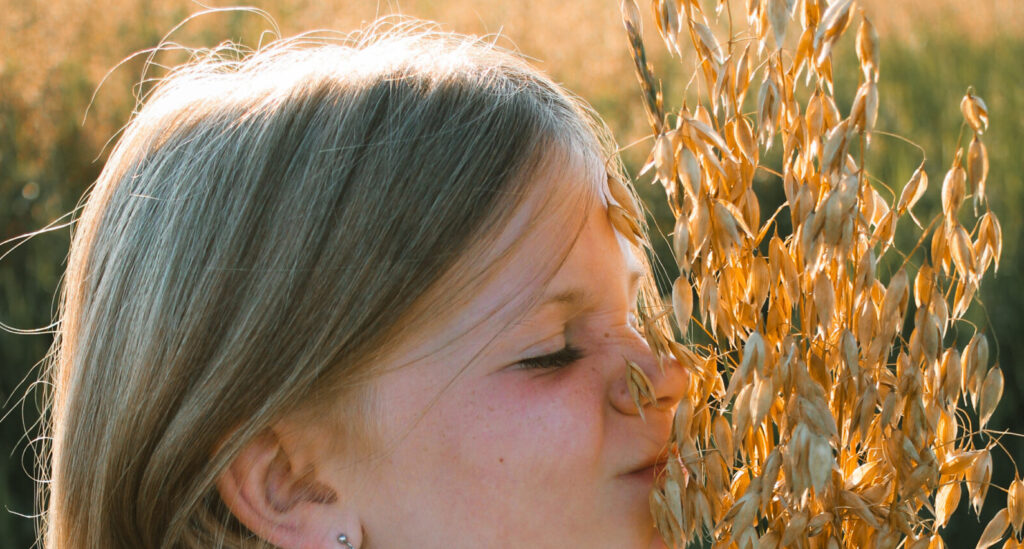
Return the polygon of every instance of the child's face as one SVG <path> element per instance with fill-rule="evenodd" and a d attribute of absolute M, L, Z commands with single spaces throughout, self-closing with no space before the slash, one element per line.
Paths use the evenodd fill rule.
<path fill-rule="evenodd" d="M 325 473 L 336 476 L 330 484 L 341 487 L 339 503 L 356 506 L 365 534 L 363 547 L 396 548 L 593 547 L 618 549 L 660 547 L 648 510 L 648 494 L 654 479 L 650 466 L 669 437 L 673 409 L 687 386 L 680 366 L 667 360 L 663 374 L 643 338 L 633 326 L 639 268 L 634 249 L 610 226 L 604 204 L 593 205 L 586 214 L 586 222 L 564 263 L 546 286 L 528 279 L 534 271 L 526 264 L 552 253 L 554 240 L 574 238 L 573 224 L 563 222 L 533 229 L 510 263 L 457 316 L 431 332 L 429 340 L 447 345 L 407 342 L 375 385 L 383 424 L 373 438 L 380 447 L 379 457 L 360 464 L 340 464 Z M 645 411 L 646 423 L 637 413 L 626 386 L 627 358 L 641 366 L 652 380 L 661 403 Z M 526 285 L 544 296 L 521 320 L 509 315 L 509 305 L 537 295 L 510 295 L 510 289 Z M 565 352 L 548 360 L 551 367 L 530 369 L 516 364 L 526 359 L 558 353 L 568 346 L 578 349 L 578 359 Z M 560 296 L 565 299 L 547 302 L 548 296 Z"/>

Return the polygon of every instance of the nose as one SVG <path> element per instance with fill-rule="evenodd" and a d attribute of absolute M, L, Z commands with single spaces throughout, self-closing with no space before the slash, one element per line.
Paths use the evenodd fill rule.
<path fill-rule="evenodd" d="M 624 414 L 631 415 L 639 415 L 640 411 L 633 399 L 629 389 L 629 361 L 635 364 L 648 379 L 655 398 L 653 402 L 640 399 L 645 411 L 652 407 L 658 410 L 672 410 L 686 394 L 689 386 L 689 372 L 682 364 L 668 352 L 659 357 L 639 334 L 634 333 L 623 346 L 621 369 L 610 387 L 610 399 L 615 409 Z"/>

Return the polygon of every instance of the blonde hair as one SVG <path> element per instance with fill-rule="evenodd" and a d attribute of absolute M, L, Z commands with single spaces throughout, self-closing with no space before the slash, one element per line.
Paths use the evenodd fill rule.
<path fill-rule="evenodd" d="M 583 104 L 513 54 L 483 40 L 441 33 L 418 22 L 379 26 L 339 42 L 308 36 L 276 42 L 248 55 L 232 44 L 202 52 L 161 80 L 125 129 L 78 218 L 62 292 L 60 322 L 48 375 L 52 386 L 47 420 L 50 443 L 42 529 L 44 547 L 249 547 L 263 544 L 231 517 L 215 490 L 215 480 L 245 442 L 282 415 L 313 402 L 347 403 L 344 425 L 356 437 L 371 421 L 366 388 L 377 352 L 442 301 L 428 299 L 471 248 L 482 247 L 519 207 L 539 168 L 582 155 L 586 161 L 569 164 L 606 170 L 608 135 Z"/>

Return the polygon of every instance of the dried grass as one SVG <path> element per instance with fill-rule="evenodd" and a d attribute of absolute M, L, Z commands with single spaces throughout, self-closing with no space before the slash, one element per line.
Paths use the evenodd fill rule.
<path fill-rule="evenodd" d="M 623 0 L 622 11 L 654 144 L 646 169 L 663 188 L 676 220 L 672 243 L 681 275 L 672 286 L 672 306 L 681 335 L 692 325 L 709 335 L 712 343 L 694 352 L 684 347 L 654 314 L 642 320 L 651 347 L 669 352 L 692 370 L 693 390 L 677 411 L 666 472 L 651 496 L 651 511 L 667 544 L 682 547 L 702 532 L 718 547 L 944 547 L 940 532 L 959 503 L 962 486 L 978 514 L 990 487 L 996 436 L 985 428 L 1003 393 L 1003 376 L 998 364 L 990 364 L 987 337 L 964 320 L 984 274 L 997 265 L 1003 249 L 1000 224 L 986 201 L 988 108 L 971 88 L 961 102 L 964 123 L 954 158 L 941 183 L 942 212 L 923 226 L 913 214 L 913 207 L 929 190 L 923 159 L 894 204 L 883 197 L 865 162 L 872 140 L 891 137 L 875 129 L 879 100 L 878 33 L 851 0 L 750 0 L 742 11 L 721 1 L 711 15 L 698 0 L 651 1 L 657 28 L 668 50 L 694 72 L 698 102 L 669 110 L 645 51 L 640 9 L 633 0 Z M 855 23 L 860 84 L 850 107 L 841 109 L 834 95 L 832 48 Z M 1010 485 L 1008 503 L 988 524 L 977 547 L 999 544 L 1012 524 L 1014 534 L 1002 546 L 1020 547 L 1024 489 L 1019 479 Z M 763 220 L 753 180 L 762 169 L 781 176 L 792 231 L 782 231 L 776 214 Z M 902 218 L 912 218 L 930 252 L 920 264 L 892 246 L 896 227 Z M 613 222 L 631 237 L 637 231 L 626 206 L 614 209 Z M 781 165 L 764 166 L 760 158 L 773 146 L 782 148 Z M 975 331 L 963 350 L 956 347 L 951 328 Z M 645 383 L 631 389 L 638 406 L 654 398 Z M 877 265 L 897 255 L 896 273 L 884 278 Z M 971 406 L 981 421 L 973 426 L 964 411 Z"/>

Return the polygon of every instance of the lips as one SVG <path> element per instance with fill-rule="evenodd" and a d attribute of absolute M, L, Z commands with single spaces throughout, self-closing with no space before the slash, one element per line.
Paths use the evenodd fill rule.
<path fill-rule="evenodd" d="M 654 477 L 664 469 L 667 461 L 667 455 L 660 455 L 648 460 L 647 460 L 635 468 L 629 471 L 626 475 L 631 476 Z"/>

